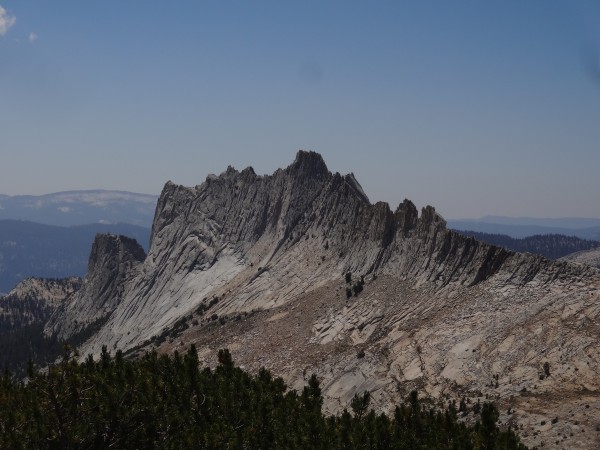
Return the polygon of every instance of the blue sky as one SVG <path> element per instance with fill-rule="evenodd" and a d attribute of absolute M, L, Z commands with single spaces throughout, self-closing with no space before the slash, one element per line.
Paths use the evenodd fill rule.
<path fill-rule="evenodd" d="M 269 173 L 292 162 L 298 148 L 321 152 L 331 171 L 354 172 L 372 201 L 387 200 L 393 208 L 406 197 L 420 206 L 432 203 L 446 218 L 477 217 L 487 214 L 544 217 L 584 216 L 600 218 L 600 63 L 600 1 L 410 1 L 371 2 L 337 1 L 268 2 L 111 0 L 101 2 L 0 0 L 0 161 L 0 194 L 36 194 L 67 190 L 102 188 L 158 193 L 167 180 L 187 185 L 200 184 L 209 173 L 220 173 L 230 164 L 239 169 L 252 165 L 258 173 Z"/>

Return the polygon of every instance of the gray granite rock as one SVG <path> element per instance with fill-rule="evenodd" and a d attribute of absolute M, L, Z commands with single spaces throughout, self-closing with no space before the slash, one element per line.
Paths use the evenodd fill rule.
<path fill-rule="evenodd" d="M 284 377 L 291 387 L 301 386 L 308 372 L 319 374 L 329 411 L 339 411 L 356 392 L 371 390 L 377 408 L 387 410 L 413 388 L 443 403 L 466 395 L 474 401 L 493 398 L 518 412 L 500 417 L 505 423 L 524 427 L 527 443 L 554 448 L 584 420 L 588 431 L 561 445 L 571 448 L 595 448 L 592 427 L 598 426 L 600 354 L 597 349 L 600 336 L 600 271 L 591 267 L 503 250 L 449 230 L 444 219 L 430 205 L 419 211 L 408 199 L 393 212 L 385 202 L 371 204 L 354 176 L 329 172 L 319 154 L 301 151 L 291 165 L 268 176 L 259 176 L 250 168 L 239 171 L 231 168 L 195 187 L 183 187 L 167 182 L 158 201 L 147 258 L 133 243 L 114 237 L 99 237 L 94 247 L 86 280 L 80 292 L 56 312 L 45 330 L 65 338 L 96 325 L 80 354 L 99 353 L 103 345 L 124 350 L 151 347 L 150 343 L 163 342 L 160 351 L 170 352 L 192 341 L 198 345 L 200 359 L 208 364 L 215 349 L 229 347 L 238 362 L 252 371 L 263 365 Z M 561 416 L 560 425 L 542 430 L 535 425 L 541 413 Z M 183 320 L 190 327 L 171 341 L 152 340 L 165 334 Z M 550 364 L 552 375 L 542 379 L 544 363 Z M 592 405 L 589 416 L 580 404 L 583 400 Z M 362 293 L 353 289 L 361 283 Z"/>
<path fill-rule="evenodd" d="M 142 247 L 133 239 L 123 236 L 118 236 L 107 234 L 99 234 L 95 238 L 89 260 L 87 274 L 80 289 L 66 301 L 59 306 L 46 325 L 45 332 L 66 340 L 83 331 L 90 325 L 97 325 L 109 317 L 125 296 L 128 284 L 146 255 Z"/>

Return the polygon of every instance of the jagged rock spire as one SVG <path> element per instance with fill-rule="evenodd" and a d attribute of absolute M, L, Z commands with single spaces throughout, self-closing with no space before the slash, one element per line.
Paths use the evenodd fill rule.
<path fill-rule="evenodd" d="M 299 176 L 314 177 L 322 177 L 328 175 L 329 171 L 322 157 L 319 153 L 312 151 L 299 150 L 296 155 L 295 161 L 287 168 L 288 171 Z"/>

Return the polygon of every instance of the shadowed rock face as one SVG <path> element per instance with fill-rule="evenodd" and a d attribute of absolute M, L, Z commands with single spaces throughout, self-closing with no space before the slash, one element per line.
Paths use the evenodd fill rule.
<path fill-rule="evenodd" d="M 82 331 L 88 326 L 104 319 L 110 315 L 121 301 L 126 291 L 127 284 L 146 255 L 142 247 L 133 239 L 123 236 L 118 236 L 106 234 L 98 234 L 95 239 L 88 264 L 88 272 L 80 289 L 69 302 L 62 303 L 47 323 L 45 330 L 47 334 L 54 334 L 60 339 L 66 339 Z"/>
<path fill-rule="evenodd" d="M 318 153 L 300 151 L 292 165 L 269 176 L 257 176 L 250 167 L 240 172 L 231 168 L 193 188 L 167 183 L 159 199 L 153 225 L 151 247 L 146 259 L 134 244 L 117 237 L 99 237 L 93 249 L 89 272 L 81 291 L 52 317 L 46 331 L 67 337 L 101 320 L 99 330 L 82 347 L 82 354 L 99 352 L 103 345 L 126 350 L 146 344 L 185 317 L 198 322 L 176 340 L 197 343 L 205 362 L 216 348 L 230 347 L 238 361 L 253 370 L 264 364 L 295 386 L 301 386 L 304 373 L 317 373 L 323 381 L 330 410 L 342 408 L 356 391 L 372 390 L 377 407 L 386 409 L 411 389 L 418 389 L 441 401 L 466 395 L 473 399 L 499 395 L 520 412 L 504 419 L 527 425 L 543 397 L 524 397 L 520 389 L 541 385 L 538 372 L 547 360 L 558 374 L 545 380 L 542 395 L 560 395 L 566 388 L 575 400 L 579 389 L 597 393 L 600 354 L 589 346 L 598 343 L 600 306 L 600 278 L 596 269 L 507 251 L 448 230 L 444 219 L 429 205 L 419 214 L 415 205 L 406 199 L 393 213 L 386 203 L 371 204 L 353 175 L 331 174 Z M 365 276 L 364 291 L 347 300 L 346 290 Z M 578 377 L 571 377 L 564 364 L 580 367 Z M 207 320 L 216 313 L 226 323 L 222 326 Z M 346 286 L 344 274 L 351 272 L 353 282 Z M 491 380 L 499 380 L 502 387 L 490 389 Z M 548 407 L 548 411 L 558 411 L 567 403 Z M 173 351 L 175 343 L 164 346 L 163 351 Z M 355 357 L 360 349 L 366 357 Z M 585 438 L 577 447 L 587 446 Z"/>

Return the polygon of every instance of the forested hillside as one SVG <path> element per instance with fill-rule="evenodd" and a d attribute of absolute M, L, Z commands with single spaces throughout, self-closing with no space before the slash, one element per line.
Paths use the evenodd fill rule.
<path fill-rule="evenodd" d="M 195 347 L 191 347 L 185 355 L 161 356 L 151 352 L 138 360 L 125 360 L 120 352 L 113 359 L 105 350 L 97 362 L 89 357 L 81 364 L 68 354 L 47 373 L 36 372 L 30 366 L 28 383 L 18 383 L 6 374 L 0 382 L 0 448 L 23 449 L 145 448 L 176 449 L 193 448 L 216 449 L 232 448 L 243 449 L 526 449 L 512 431 L 501 431 L 497 425 L 498 412 L 492 404 L 477 405 L 472 411 L 464 410 L 463 415 L 475 415 L 476 422 L 472 426 L 459 421 L 454 404 L 442 411 L 420 401 L 415 393 L 389 417 L 369 409 L 369 394 L 357 395 L 351 403 L 351 410 L 334 417 L 325 417 L 321 411 L 323 400 L 318 380 L 313 375 L 301 393 L 286 390 L 284 382 L 263 369 L 255 377 L 235 367 L 227 350 L 219 351 L 217 369 L 200 368 Z"/>
<path fill-rule="evenodd" d="M 539 254 L 550 259 L 557 259 L 574 252 L 600 247 L 600 242 L 591 240 L 587 240 L 572 236 L 568 236 L 557 234 L 536 235 L 523 238 L 513 238 L 507 235 L 501 234 L 494 234 L 472 231 L 460 231 L 461 234 L 473 237 L 484 242 L 518 252 L 525 252 Z"/>
<path fill-rule="evenodd" d="M 22 282 L 8 295 L 0 298 L 0 370 L 8 370 L 20 377 L 25 376 L 25 368 L 28 360 L 34 361 L 37 365 L 43 366 L 56 360 L 62 352 L 63 344 L 55 337 L 44 335 L 44 325 L 60 304 L 73 292 L 79 289 L 81 285 L 81 278 L 71 278 L 59 280 L 51 279 L 35 279 L 31 278 Z"/>

